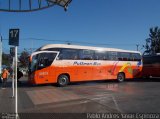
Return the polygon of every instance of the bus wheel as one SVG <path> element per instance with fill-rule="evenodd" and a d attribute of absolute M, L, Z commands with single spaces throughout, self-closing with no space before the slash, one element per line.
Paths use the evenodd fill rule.
<path fill-rule="evenodd" d="M 118 82 L 123 82 L 125 79 L 125 74 L 123 73 L 118 73 L 117 78 Z"/>
<path fill-rule="evenodd" d="M 69 82 L 69 79 L 67 75 L 63 74 L 58 77 L 58 81 L 57 82 L 60 87 L 66 86 Z"/>

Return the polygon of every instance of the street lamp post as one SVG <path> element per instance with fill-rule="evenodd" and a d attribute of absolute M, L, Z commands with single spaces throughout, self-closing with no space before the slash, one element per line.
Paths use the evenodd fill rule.
<path fill-rule="evenodd" d="M 0 75 L 2 72 L 1 73 L 2 66 L 2 36 L 0 34 Z"/>
<path fill-rule="evenodd" d="M 139 50 L 139 44 L 136 44 L 137 50 L 138 52 Z"/>

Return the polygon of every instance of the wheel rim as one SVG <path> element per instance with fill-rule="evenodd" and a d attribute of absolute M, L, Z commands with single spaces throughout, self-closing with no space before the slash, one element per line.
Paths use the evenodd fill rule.
<path fill-rule="evenodd" d="M 122 75 L 120 75 L 122 74 L 118 75 L 118 79 L 119 81 L 123 81 L 123 79 L 124 79 Z"/>
<path fill-rule="evenodd" d="M 67 78 L 63 76 L 63 78 L 62 76 L 59 80 L 59 84 L 61 85 L 65 85 L 67 81 Z"/>

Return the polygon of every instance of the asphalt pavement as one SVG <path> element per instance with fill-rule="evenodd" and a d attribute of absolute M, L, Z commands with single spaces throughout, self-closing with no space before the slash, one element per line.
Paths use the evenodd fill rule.
<path fill-rule="evenodd" d="M 18 84 L 18 111 L 21 118 L 41 117 L 55 117 L 55 114 L 59 116 L 77 118 L 91 116 L 86 114 L 94 113 L 92 114 L 101 113 L 160 113 L 160 78 L 150 79 L 143 79 L 129 80 L 122 83 L 119 83 L 115 81 L 98 81 L 84 82 L 72 83 L 65 87 L 58 87 L 53 84 L 47 85 L 43 85 L 31 86 L 27 84 L 27 78 L 23 77 L 21 80 L 21 84 Z M 12 84 L 10 79 L 7 84 L 7 89 L 0 89 L 0 103 L 1 101 L 0 112 L 3 113 L 14 113 L 15 107 L 15 98 L 12 98 Z M 75 116 L 80 115 L 81 116 Z"/>

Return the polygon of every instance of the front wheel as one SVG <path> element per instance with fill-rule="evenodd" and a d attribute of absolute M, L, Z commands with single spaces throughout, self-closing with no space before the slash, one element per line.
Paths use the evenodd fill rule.
<path fill-rule="evenodd" d="M 69 82 L 69 77 L 67 75 L 63 74 L 58 77 L 58 81 L 57 82 L 60 87 L 62 87 L 66 86 Z"/>
<path fill-rule="evenodd" d="M 118 73 L 117 78 L 117 79 L 119 82 L 123 82 L 125 79 L 125 74 L 123 73 Z"/>

